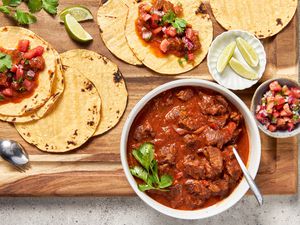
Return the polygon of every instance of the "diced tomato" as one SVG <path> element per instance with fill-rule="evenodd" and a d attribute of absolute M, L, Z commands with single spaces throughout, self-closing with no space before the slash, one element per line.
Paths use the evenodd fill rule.
<path fill-rule="evenodd" d="M 300 89 L 293 87 L 291 89 L 291 95 L 296 98 L 300 98 Z"/>
<path fill-rule="evenodd" d="M 18 67 L 17 65 L 13 65 L 11 69 L 9 70 L 14 73 L 17 71 Z"/>
<path fill-rule="evenodd" d="M 272 81 L 274 82 L 270 83 L 269 87 L 271 91 L 273 91 L 277 92 L 281 91 L 282 88 L 278 82 L 279 81 Z"/>
<path fill-rule="evenodd" d="M 274 98 L 275 100 L 274 96 L 268 96 L 267 99 L 267 103 L 272 102 L 274 102 Z"/>
<path fill-rule="evenodd" d="M 21 52 L 27 52 L 30 44 L 29 40 L 20 40 L 18 44 L 18 50 Z"/>
<path fill-rule="evenodd" d="M 284 104 L 283 108 L 284 110 L 287 114 L 287 116 L 291 116 L 293 114 L 290 108 L 288 103 Z"/>
<path fill-rule="evenodd" d="M 287 125 L 288 129 L 288 131 L 292 131 L 294 129 L 295 125 L 291 122 L 290 121 Z"/>
<path fill-rule="evenodd" d="M 285 103 L 285 98 L 284 97 L 280 95 L 276 95 L 274 99 L 275 106 L 276 105 L 281 105 Z"/>
<path fill-rule="evenodd" d="M 6 86 L 8 77 L 4 74 L 1 74 L 0 72 L 0 86 Z"/>
<path fill-rule="evenodd" d="M 168 46 L 169 48 L 170 42 L 166 39 L 165 39 L 161 42 L 160 46 L 160 50 L 165 53 L 168 51 Z"/>
<path fill-rule="evenodd" d="M 166 29 L 165 33 L 170 36 L 173 37 L 175 37 L 177 35 L 176 28 L 172 27 L 174 26 L 170 26 Z"/>
<path fill-rule="evenodd" d="M 195 60 L 195 55 L 193 53 L 189 53 L 187 56 L 188 58 L 189 63 L 190 62 Z"/>
<path fill-rule="evenodd" d="M 153 34 L 157 34 L 161 32 L 162 31 L 162 27 L 159 27 L 155 29 L 152 31 Z"/>
<path fill-rule="evenodd" d="M 261 122 L 265 119 L 262 115 L 263 114 L 258 113 L 257 115 L 256 113 L 256 119 Z"/>
<path fill-rule="evenodd" d="M 286 122 L 283 118 L 279 118 L 277 121 L 277 125 L 278 127 L 282 127 L 285 126 Z"/>
<path fill-rule="evenodd" d="M 185 32 L 187 38 L 191 40 L 193 37 L 193 32 L 192 28 L 187 28 Z"/>
<path fill-rule="evenodd" d="M 12 97 L 13 95 L 13 90 L 11 88 L 7 88 L 3 90 L 2 93 L 4 95 L 8 97 Z"/>
<path fill-rule="evenodd" d="M 280 115 L 280 113 L 276 111 L 273 112 L 273 117 L 276 118 L 278 118 Z"/>
<path fill-rule="evenodd" d="M 38 56 L 42 56 L 44 51 L 44 48 L 42 46 L 38 46 L 35 48 L 30 50 L 23 55 L 24 58 L 27 59 L 31 59 Z"/>
<path fill-rule="evenodd" d="M 280 111 L 280 115 L 281 117 L 288 116 L 288 114 L 285 110 L 281 110 L 283 111 Z"/>
<path fill-rule="evenodd" d="M 18 80 L 21 78 L 23 78 L 24 72 L 22 67 L 20 66 L 19 66 L 16 72 L 15 79 Z"/>
<path fill-rule="evenodd" d="M 142 15 L 142 19 L 145 21 L 149 21 L 147 20 L 151 19 L 151 15 L 147 13 L 146 13 Z"/>
<path fill-rule="evenodd" d="M 160 17 L 156 14 L 152 14 L 151 19 L 151 27 L 153 28 L 157 28 L 158 27 L 158 23 L 160 19 Z"/>
<path fill-rule="evenodd" d="M 275 101 L 271 101 L 267 103 L 267 113 L 271 114 L 273 112 L 274 102 Z"/>
<path fill-rule="evenodd" d="M 274 132 L 278 129 L 277 128 L 276 126 L 271 124 L 271 125 L 268 126 L 268 130 L 272 131 L 270 132 Z"/>
<path fill-rule="evenodd" d="M 23 81 L 23 86 L 25 87 L 27 91 L 30 91 L 33 87 L 34 83 L 26 79 Z"/>

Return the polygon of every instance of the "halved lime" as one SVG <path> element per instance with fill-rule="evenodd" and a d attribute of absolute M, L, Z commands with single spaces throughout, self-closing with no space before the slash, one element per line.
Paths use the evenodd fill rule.
<path fill-rule="evenodd" d="M 90 20 L 93 20 L 93 16 L 89 9 L 83 6 L 70 6 L 72 7 L 68 7 L 61 11 L 59 15 L 60 21 L 60 22 L 64 23 L 64 19 L 67 14 L 70 14 L 79 22 Z"/>
<path fill-rule="evenodd" d="M 227 65 L 229 61 L 234 53 L 236 47 L 236 43 L 234 42 L 232 42 L 226 46 L 223 50 L 218 59 L 217 64 L 217 71 L 220 73 L 222 73 Z"/>
<path fill-rule="evenodd" d="M 236 40 L 237 46 L 238 48 L 245 60 L 250 66 L 255 67 L 258 65 L 259 61 L 258 55 L 257 54 L 252 46 L 246 41 L 243 38 L 239 37 Z"/>
<path fill-rule="evenodd" d="M 229 62 L 230 67 L 239 75 L 244 78 L 251 80 L 255 80 L 258 79 L 258 74 L 254 71 L 252 69 L 248 68 L 235 58 L 233 56 Z"/>
<path fill-rule="evenodd" d="M 64 21 L 65 23 L 65 27 L 68 33 L 73 40 L 81 42 L 88 42 L 94 39 L 92 37 L 88 32 L 86 32 L 83 28 L 76 20 L 72 15 L 66 13 Z"/>

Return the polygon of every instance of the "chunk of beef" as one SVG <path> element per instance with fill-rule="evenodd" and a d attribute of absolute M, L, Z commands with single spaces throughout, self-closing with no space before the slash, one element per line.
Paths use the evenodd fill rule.
<path fill-rule="evenodd" d="M 209 126 L 214 129 L 219 129 L 224 127 L 226 123 L 229 116 L 229 114 L 223 114 L 225 115 L 215 116 L 209 116 L 208 119 Z"/>
<path fill-rule="evenodd" d="M 183 205 L 184 201 L 183 194 L 183 185 L 181 184 L 174 184 L 176 185 L 172 185 L 169 189 L 169 193 L 168 194 L 170 201 L 171 205 L 173 208 L 177 208 Z"/>
<path fill-rule="evenodd" d="M 186 176 L 194 177 L 192 178 L 197 179 L 205 179 L 206 175 L 207 168 L 211 167 L 210 166 L 208 161 L 204 158 L 200 158 L 198 159 L 196 158 L 192 155 L 188 155 L 184 157 L 183 164 L 184 168 L 183 171 Z"/>
<path fill-rule="evenodd" d="M 202 136 L 204 139 L 206 145 L 216 146 L 221 149 L 223 145 L 230 141 L 232 138 L 237 127 L 236 123 L 232 122 L 229 122 L 225 127 L 219 130 L 215 130 L 209 127 L 205 129 L 205 130 L 202 134 Z"/>
<path fill-rule="evenodd" d="M 154 138 L 155 136 L 155 132 L 154 132 L 152 127 L 148 121 L 145 121 L 145 123 L 137 127 L 135 131 L 134 130 L 133 138 L 138 141 L 142 141 L 143 139 Z"/>
<path fill-rule="evenodd" d="M 175 144 L 171 144 L 171 145 L 164 146 L 161 148 L 156 152 L 156 157 L 159 165 L 160 164 L 165 164 L 174 165 L 175 163 L 177 151 Z"/>
<path fill-rule="evenodd" d="M 199 92 L 200 100 L 199 105 L 201 109 L 203 114 L 216 115 L 220 115 L 225 114 L 228 110 L 228 103 L 225 98 L 219 95 L 215 96 L 206 94 L 200 91 Z"/>
<path fill-rule="evenodd" d="M 223 198 L 227 196 L 229 193 L 229 182 L 227 180 L 223 179 L 219 179 L 215 181 L 209 183 L 208 189 L 210 190 L 212 195 L 215 196 L 219 196 Z"/>
<path fill-rule="evenodd" d="M 188 131 L 194 131 L 198 129 L 201 125 L 199 119 L 200 118 L 189 116 L 181 118 L 180 118 L 178 122 L 178 125 L 179 127 Z"/>
<path fill-rule="evenodd" d="M 174 125 L 173 128 L 175 132 L 181 136 L 188 134 L 190 132 L 188 130 L 178 127 Z"/>
<path fill-rule="evenodd" d="M 240 167 L 234 155 L 231 147 L 227 147 L 222 153 L 224 160 L 224 162 L 227 174 L 235 181 L 238 181 L 242 176 L 242 172 Z"/>
<path fill-rule="evenodd" d="M 188 179 L 185 183 L 184 185 L 188 193 L 193 194 L 191 195 L 195 195 L 200 199 L 205 200 L 211 197 L 211 191 L 207 188 L 208 182 L 203 180 L 203 181 L 196 180 L 190 179 Z"/>
<path fill-rule="evenodd" d="M 202 152 L 208 160 L 212 168 L 212 169 L 211 173 L 209 177 L 214 177 L 218 175 L 222 172 L 223 168 L 223 159 L 221 151 L 217 148 L 215 147 L 210 146 L 206 147 L 201 149 L 200 148 L 198 152 Z"/>
<path fill-rule="evenodd" d="M 192 89 L 185 89 L 180 91 L 176 94 L 177 98 L 178 98 L 183 101 L 187 101 L 191 99 L 194 95 L 194 93 Z"/>
<path fill-rule="evenodd" d="M 183 138 L 183 139 L 186 144 L 186 145 L 188 148 L 192 148 L 197 149 L 199 144 L 199 139 L 197 135 L 193 134 L 186 134 Z"/>
<path fill-rule="evenodd" d="M 165 116 L 165 118 L 167 121 L 172 120 L 178 119 L 179 117 L 182 118 L 186 117 L 187 111 L 186 113 L 186 108 L 183 106 L 176 106 L 172 108 Z"/>

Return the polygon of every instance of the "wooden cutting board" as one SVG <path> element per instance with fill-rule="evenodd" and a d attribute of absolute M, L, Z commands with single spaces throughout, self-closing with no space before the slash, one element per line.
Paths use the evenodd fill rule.
<path fill-rule="evenodd" d="M 76 48 L 84 48 L 96 51 L 108 57 L 118 64 L 126 80 L 129 94 L 129 100 L 127 109 L 119 124 L 114 129 L 99 137 L 93 138 L 81 148 L 67 154 L 47 154 L 26 143 L 18 134 L 14 127 L 8 123 L 0 122 L 0 138 L 12 139 L 20 142 L 26 149 L 30 155 L 32 169 L 24 173 L 17 172 L 5 162 L 0 159 L 0 196 L 75 196 L 130 195 L 134 194 L 126 179 L 121 166 L 119 152 L 119 144 L 122 127 L 130 111 L 137 102 L 148 92 L 159 85 L 175 79 L 186 78 L 212 79 L 208 72 L 206 61 L 189 73 L 178 76 L 161 76 L 143 67 L 131 66 L 119 60 L 109 52 L 100 39 L 98 27 L 96 21 L 83 23 L 84 28 L 95 38 L 91 44 L 79 45 L 71 40 L 66 33 L 63 25 L 58 23 L 58 18 L 53 18 L 42 11 L 37 15 L 39 22 L 28 27 L 49 42 L 60 52 Z M 297 138 L 292 138 L 281 140 L 273 139 L 261 134 L 262 144 L 262 158 L 258 175 L 256 181 L 264 194 L 295 194 L 297 190 L 297 163 L 298 157 Z M 278 35 L 263 41 L 266 50 L 268 63 L 266 71 L 261 81 L 277 77 L 285 77 L 298 80 L 298 47 L 297 30 L 298 24 L 296 16 L 289 25 Z M 92 12 L 95 19 L 100 2 L 93 0 L 60 0 L 60 10 L 68 6 L 79 4 L 87 6 Z M 236 92 L 248 105 L 256 87 L 248 90 Z M 14 25 L 9 19 L 0 15 L 0 25 Z M 214 37 L 224 31 L 214 20 Z"/>

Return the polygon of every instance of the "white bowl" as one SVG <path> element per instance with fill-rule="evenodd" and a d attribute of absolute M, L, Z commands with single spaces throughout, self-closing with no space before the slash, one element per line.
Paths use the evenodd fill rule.
<path fill-rule="evenodd" d="M 122 132 L 120 146 L 121 161 L 127 180 L 137 195 L 146 203 L 153 208 L 162 213 L 169 216 L 182 219 L 200 219 L 210 217 L 218 214 L 228 209 L 238 202 L 246 193 L 249 187 L 244 177 L 239 184 L 229 196 L 216 204 L 209 207 L 197 210 L 177 210 L 163 205 L 153 199 L 143 192 L 139 191 L 136 181 L 130 172 L 127 160 L 127 142 L 130 129 L 134 120 L 138 114 L 149 101 L 159 94 L 165 91 L 176 87 L 185 86 L 192 86 L 201 87 L 213 90 L 219 93 L 228 99 L 242 114 L 245 120 L 246 127 L 248 132 L 250 152 L 247 166 L 250 173 L 253 178 L 256 176 L 259 166 L 261 154 L 261 145 L 259 132 L 254 117 L 242 100 L 233 93 L 225 88 L 215 83 L 208 81 L 197 79 L 185 79 L 181 80 L 178 80 L 167 83 L 156 88 L 144 96 L 135 106 L 132 110 L 127 119 Z"/>
<path fill-rule="evenodd" d="M 209 49 L 207 60 L 209 71 L 214 79 L 220 84 L 225 87 L 229 89 L 236 90 L 242 90 L 250 87 L 257 83 L 262 76 L 265 70 L 266 64 L 266 54 L 263 46 L 259 40 L 255 36 L 248 32 L 239 30 L 232 30 L 225 32 L 215 38 L 211 45 Z M 236 40 L 237 37 L 241 37 L 249 43 L 255 50 L 258 55 L 259 59 L 259 63 L 256 68 L 252 68 L 258 73 L 259 79 L 255 80 L 249 80 L 242 77 L 238 75 L 227 65 L 224 71 L 220 74 L 217 70 L 217 62 L 220 55 L 223 50 L 227 45 Z M 237 47 L 236 48 L 234 53 L 234 57 L 247 66 L 247 63 L 244 59 Z"/>

